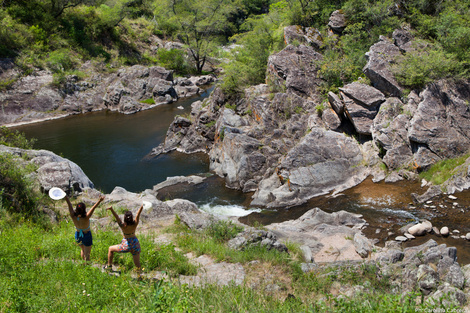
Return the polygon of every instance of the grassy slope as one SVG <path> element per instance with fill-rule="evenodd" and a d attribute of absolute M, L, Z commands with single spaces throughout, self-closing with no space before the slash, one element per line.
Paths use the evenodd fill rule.
<path fill-rule="evenodd" d="M 142 244 L 142 261 L 145 272 L 164 271 L 174 278 L 170 281 L 161 282 L 144 279 L 139 281 L 132 278 L 132 261 L 130 255 L 120 255 L 115 259 L 123 271 L 120 277 L 110 276 L 101 272 L 99 265 L 105 263 L 108 246 L 119 242 L 121 235 L 109 229 L 94 230 L 94 244 L 92 252 L 92 261 L 97 266 L 84 266 L 79 257 L 79 248 L 74 244 L 72 224 L 64 221 L 47 229 L 27 221 L 12 227 L 4 217 L 0 223 L 0 312 L 34 311 L 51 312 L 67 311 L 82 312 L 144 312 L 148 311 L 177 312 L 302 312 L 312 310 L 322 312 L 343 312 L 347 311 L 368 312 L 412 312 L 425 307 L 415 304 L 416 295 L 402 299 L 401 295 L 392 293 L 386 277 L 378 277 L 375 266 L 323 268 L 305 275 L 298 271 L 299 263 L 294 256 L 260 249 L 244 252 L 229 252 L 219 235 L 190 231 L 179 225 L 157 230 L 169 233 L 185 252 L 192 251 L 197 255 L 205 253 L 224 260 L 234 259 L 241 262 L 247 270 L 246 283 L 240 286 L 225 286 L 189 287 L 178 283 L 177 274 L 194 275 L 195 270 L 179 252 L 175 252 L 172 245 L 155 245 L 154 240 L 158 235 L 157 231 L 139 236 Z M 351 298 L 336 298 L 338 291 L 351 286 L 363 286 L 366 291 Z M 269 282 L 280 287 L 279 291 L 267 292 L 266 276 L 271 277 Z M 251 260 L 259 260 L 253 265 L 247 265 Z"/>

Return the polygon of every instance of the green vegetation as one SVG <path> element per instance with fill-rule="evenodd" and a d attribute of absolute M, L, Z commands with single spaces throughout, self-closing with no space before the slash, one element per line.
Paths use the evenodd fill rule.
<path fill-rule="evenodd" d="M 151 105 L 156 103 L 155 102 L 153 98 L 148 98 L 150 99 L 147 99 L 140 101 L 142 103 Z"/>
<path fill-rule="evenodd" d="M 44 204 L 45 200 L 44 194 L 40 193 L 31 175 L 36 169 L 36 166 L 30 163 L 23 164 L 16 158 L 8 154 L 0 154 L 0 209 L 1 215 L 11 212 L 19 213 L 15 217 L 32 219 L 38 222 L 43 220 L 37 209 L 40 205 Z M 8 146 L 19 147 L 25 149 L 31 149 L 34 143 L 34 140 L 29 140 L 21 133 L 12 131 L 5 127 L 0 127 L 0 144 Z M 28 155 L 24 155 L 23 158 L 27 159 Z"/>
<path fill-rule="evenodd" d="M 294 254 L 281 253 L 261 247 L 251 248 L 244 251 L 234 251 L 226 248 L 226 241 L 234 236 L 240 229 L 231 222 L 214 223 L 207 231 L 192 231 L 177 223 L 165 231 L 177 235 L 177 246 L 187 252 L 192 252 L 198 255 L 205 253 L 216 259 L 243 263 L 247 272 L 247 282 L 241 285 L 193 287 L 179 284 L 177 275 L 194 275 L 197 269 L 171 244 L 155 244 L 156 234 L 139 235 L 142 247 L 142 264 L 144 272 L 163 271 L 176 278 L 164 281 L 140 280 L 133 279 L 132 258 L 128 255 L 117 255 L 116 260 L 121 270 L 121 276 L 115 277 L 101 272 L 100 264 L 105 264 L 108 246 L 118 243 L 121 238 L 119 233 L 108 228 L 94 229 L 94 244 L 91 256 L 96 266 L 84 266 L 73 238 L 74 226 L 66 221 L 46 226 L 26 221 L 15 224 L 10 223 L 7 215 L 1 214 L 0 222 L 0 312 L 44 311 L 53 312 L 64 311 L 85 312 L 89 311 L 124 312 L 132 311 L 185 312 L 231 312 L 235 311 L 252 312 L 348 312 L 352 311 L 369 312 L 411 312 L 432 308 L 418 303 L 419 294 L 402 295 L 390 292 L 391 287 L 389 277 L 380 275 L 376 265 L 345 265 L 329 267 L 319 267 L 306 275 L 300 271 L 298 257 Z M 335 289 L 362 285 L 363 290 L 350 297 L 333 297 Z M 263 288 L 272 283 L 281 286 L 280 292 L 262 292 L 250 287 L 249 280 Z M 270 272 L 268 283 L 262 280 L 267 268 Z"/>
<path fill-rule="evenodd" d="M 0 127 L 0 144 L 12 147 L 16 147 L 24 149 L 32 149 L 35 142 L 35 139 L 29 140 L 20 132 L 18 131 L 13 131 L 5 126 L 1 126 L 3 127 Z"/>
<path fill-rule="evenodd" d="M 428 169 L 420 173 L 420 178 L 424 179 L 431 182 L 436 185 L 440 185 L 457 173 L 456 168 L 464 163 L 470 156 L 470 154 L 465 154 L 465 155 L 452 159 L 448 159 L 442 160 L 434 164 Z"/>
<path fill-rule="evenodd" d="M 448 77 L 463 78 L 470 77 L 470 18 L 468 1 L 454 0 L 437 2 L 418 0 L 405 1 L 345 0 L 330 1 L 278 0 L 210 0 L 202 1 L 138 0 L 33 0 L 29 1 L 3 1 L 0 11 L 0 57 L 11 57 L 26 75 L 34 68 L 48 68 L 54 73 L 56 86 L 64 83 L 66 76 L 72 74 L 85 60 L 94 60 L 99 69 L 110 71 L 123 65 L 142 64 L 157 64 L 173 70 L 179 75 L 202 73 L 207 64 L 224 67 L 224 74 L 221 85 L 227 93 L 238 94 L 247 86 L 265 82 L 268 56 L 284 47 L 283 30 L 286 25 L 297 25 L 316 28 L 321 32 L 323 44 L 321 50 L 324 59 L 319 62 L 319 73 L 325 82 L 319 88 L 325 94 L 363 76 L 362 69 L 366 62 L 365 53 L 382 35 L 390 37 L 394 30 L 401 27 L 408 29 L 418 41 L 417 48 L 398 59 L 395 70 L 398 79 L 406 88 L 420 88 L 431 80 Z M 336 10 L 342 10 L 349 23 L 341 36 L 328 36 L 328 17 Z M 153 37 L 183 43 L 183 49 L 152 49 Z M 0 82 L 0 89 L 6 90 L 17 78 Z M 233 43 L 232 49 L 221 49 Z"/>

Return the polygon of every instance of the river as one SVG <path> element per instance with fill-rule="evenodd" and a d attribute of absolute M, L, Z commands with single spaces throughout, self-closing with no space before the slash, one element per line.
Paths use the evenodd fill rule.
<path fill-rule="evenodd" d="M 416 206 L 411 203 L 411 192 L 424 193 L 418 182 L 374 183 L 369 179 L 358 186 L 350 189 L 336 196 L 328 195 L 312 199 L 306 204 L 289 209 L 271 210 L 249 207 L 251 194 L 245 194 L 240 191 L 224 188 L 224 180 L 209 173 L 209 162 L 207 156 L 201 153 L 190 155 L 174 152 L 151 159 L 144 158 L 152 149 L 163 142 L 168 127 L 176 115 L 187 115 L 191 110 L 191 104 L 208 96 L 212 88 L 198 96 L 129 115 L 106 111 L 71 116 L 66 118 L 14 127 L 26 134 L 27 138 L 37 138 L 35 148 L 50 150 L 77 163 L 94 183 L 96 188 L 108 194 L 118 185 L 129 191 L 138 192 L 148 189 L 172 176 L 189 175 L 196 174 L 209 176 L 203 184 L 182 189 L 167 189 L 165 194 L 160 196 L 166 199 L 183 198 L 193 201 L 206 211 L 221 214 L 240 216 L 242 222 L 267 224 L 297 218 L 311 208 L 318 207 L 328 212 L 343 210 L 363 214 L 369 225 L 363 232 L 370 238 L 377 238 L 380 244 L 397 236 L 399 227 L 422 218 L 430 220 L 437 227 L 447 226 L 452 230 L 458 230 L 462 236 L 470 231 L 470 220 L 469 216 L 470 196 L 469 191 L 456 194 L 458 200 L 452 200 L 445 196 L 424 205 Z M 470 243 L 464 239 L 444 238 L 433 235 L 427 235 L 404 244 L 405 246 L 419 244 L 432 238 L 438 242 L 457 247 L 460 263 L 470 263 Z"/>

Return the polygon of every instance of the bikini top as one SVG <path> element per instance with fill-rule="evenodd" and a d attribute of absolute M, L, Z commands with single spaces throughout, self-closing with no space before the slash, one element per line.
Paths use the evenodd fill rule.
<path fill-rule="evenodd" d="M 79 230 L 79 236 L 82 237 L 84 236 L 83 230 L 84 231 L 90 230 L 90 226 L 88 226 L 88 227 L 84 229 L 76 228 L 78 232 Z M 77 220 L 79 220 L 79 217 L 77 217 Z"/>

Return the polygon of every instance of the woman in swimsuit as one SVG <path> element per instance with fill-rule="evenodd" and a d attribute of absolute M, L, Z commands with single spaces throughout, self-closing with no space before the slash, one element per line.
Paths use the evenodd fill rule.
<path fill-rule="evenodd" d="M 143 209 L 143 205 L 139 208 L 134 221 L 132 212 L 126 211 L 124 215 L 124 221 L 123 223 L 112 207 L 107 208 L 107 210 L 110 210 L 114 216 L 123 233 L 124 237 L 119 245 L 114 245 L 109 247 L 108 252 L 108 262 L 103 269 L 112 269 L 112 264 L 114 252 L 123 253 L 128 252 L 132 252 L 133 260 L 138 272 L 140 272 L 141 265 L 140 262 L 140 255 L 141 249 L 139 241 L 135 235 L 136 229 L 139 223 L 140 215 Z"/>
<path fill-rule="evenodd" d="M 105 198 L 104 196 L 100 196 L 99 200 L 95 203 L 88 213 L 86 211 L 86 207 L 84 203 L 78 203 L 76 207 L 75 212 L 69 198 L 66 195 L 65 199 L 68 205 L 69 212 L 73 222 L 76 228 L 75 238 L 76 242 L 80 245 L 81 249 L 81 258 L 86 262 L 90 260 L 90 254 L 92 246 L 92 236 L 90 228 L 90 219 L 93 213 L 96 208 Z"/>

